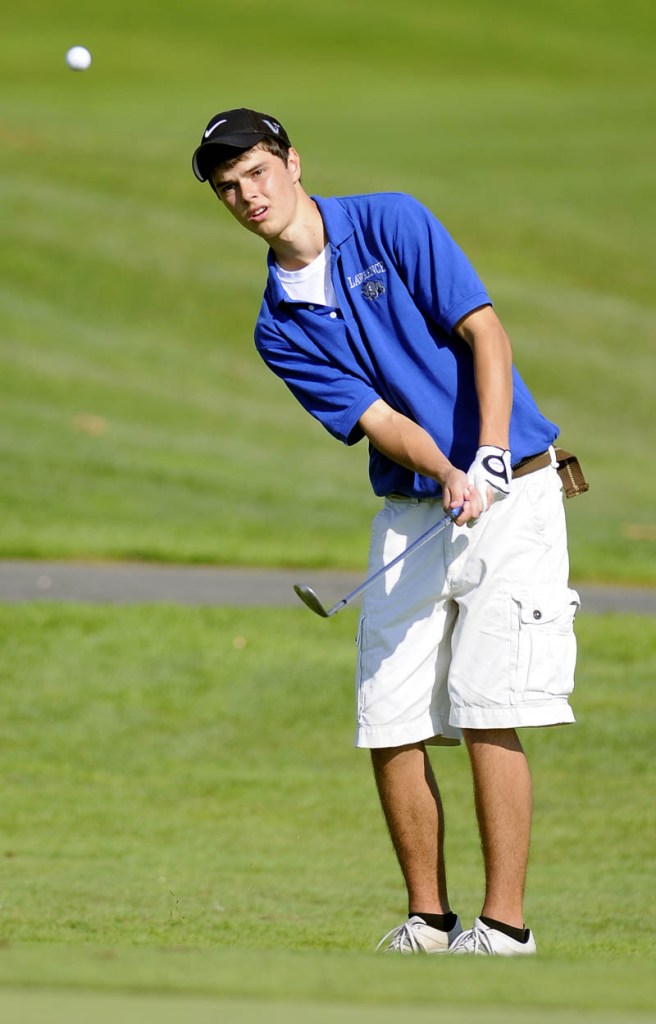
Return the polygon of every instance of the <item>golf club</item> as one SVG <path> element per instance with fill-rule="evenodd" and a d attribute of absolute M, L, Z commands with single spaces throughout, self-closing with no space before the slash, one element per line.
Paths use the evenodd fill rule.
<path fill-rule="evenodd" d="M 462 511 L 460 507 L 446 513 L 440 520 L 414 541 L 401 553 L 367 579 L 353 591 L 339 601 L 331 609 L 326 609 L 312 588 L 303 584 L 294 584 L 294 590 L 303 603 L 320 617 L 329 618 L 336 614 L 349 604 L 391 568 L 436 536 L 450 523 L 455 521 Z"/>

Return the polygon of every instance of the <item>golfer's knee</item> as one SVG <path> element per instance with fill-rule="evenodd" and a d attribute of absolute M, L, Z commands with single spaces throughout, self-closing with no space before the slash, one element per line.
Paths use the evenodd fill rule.
<path fill-rule="evenodd" d="M 374 770 L 382 770 L 395 763 L 399 763 L 410 760 L 419 753 L 423 756 L 426 747 L 422 741 L 417 743 L 407 744 L 401 746 L 378 748 L 374 748 L 370 750 L 371 759 Z"/>
<path fill-rule="evenodd" d="M 522 751 L 523 748 L 517 732 L 514 728 L 494 728 L 492 729 L 463 729 L 463 737 L 467 746 L 470 750 L 474 747 L 480 745 L 492 746 L 510 750 Z"/>

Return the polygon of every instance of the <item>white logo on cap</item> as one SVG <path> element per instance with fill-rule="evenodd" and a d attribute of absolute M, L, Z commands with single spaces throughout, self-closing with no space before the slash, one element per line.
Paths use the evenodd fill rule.
<path fill-rule="evenodd" d="M 274 134 L 279 134 L 281 127 L 278 123 L 269 120 L 263 117 L 263 123 L 270 127 Z"/>
<path fill-rule="evenodd" d="M 223 119 L 216 122 L 204 132 L 204 138 L 206 139 L 213 133 L 216 128 L 225 123 L 227 123 L 227 119 Z"/>

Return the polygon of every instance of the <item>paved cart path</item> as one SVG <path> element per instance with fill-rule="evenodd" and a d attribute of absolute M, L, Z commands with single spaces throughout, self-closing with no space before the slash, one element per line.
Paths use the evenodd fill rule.
<path fill-rule="evenodd" d="M 188 605 L 277 606 L 301 605 L 292 588 L 296 582 L 309 583 L 326 605 L 333 603 L 356 588 L 364 579 L 363 573 L 309 569 L 290 570 L 135 563 L 109 563 L 6 560 L 0 562 L 0 602 L 9 603 L 44 600 L 53 601 L 122 604 L 166 602 Z M 582 610 L 586 612 L 630 612 L 656 615 L 656 589 L 585 584 L 574 584 L 582 598 Z"/>

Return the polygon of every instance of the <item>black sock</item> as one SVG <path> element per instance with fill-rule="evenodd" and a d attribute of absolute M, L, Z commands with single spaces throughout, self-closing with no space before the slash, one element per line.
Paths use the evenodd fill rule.
<path fill-rule="evenodd" d="M 428 926 L 440 931 L 447 932 L 451 931 L 455 925 L 457 920 L 457 915 L 452 912 L 444 914 L 436 914 L 424 913 L 417 911 L 410 911 L 409 917 L 419 916 Z"/>
<path fill-rule="evenodd" d="M 527 943 L 529 935 L 529 930 L 525 928 L 517 928 L 496 920 L 487 917 L 481 916 L 480 920 L 488 927 L 501 932 L 518 942 Z"/>

